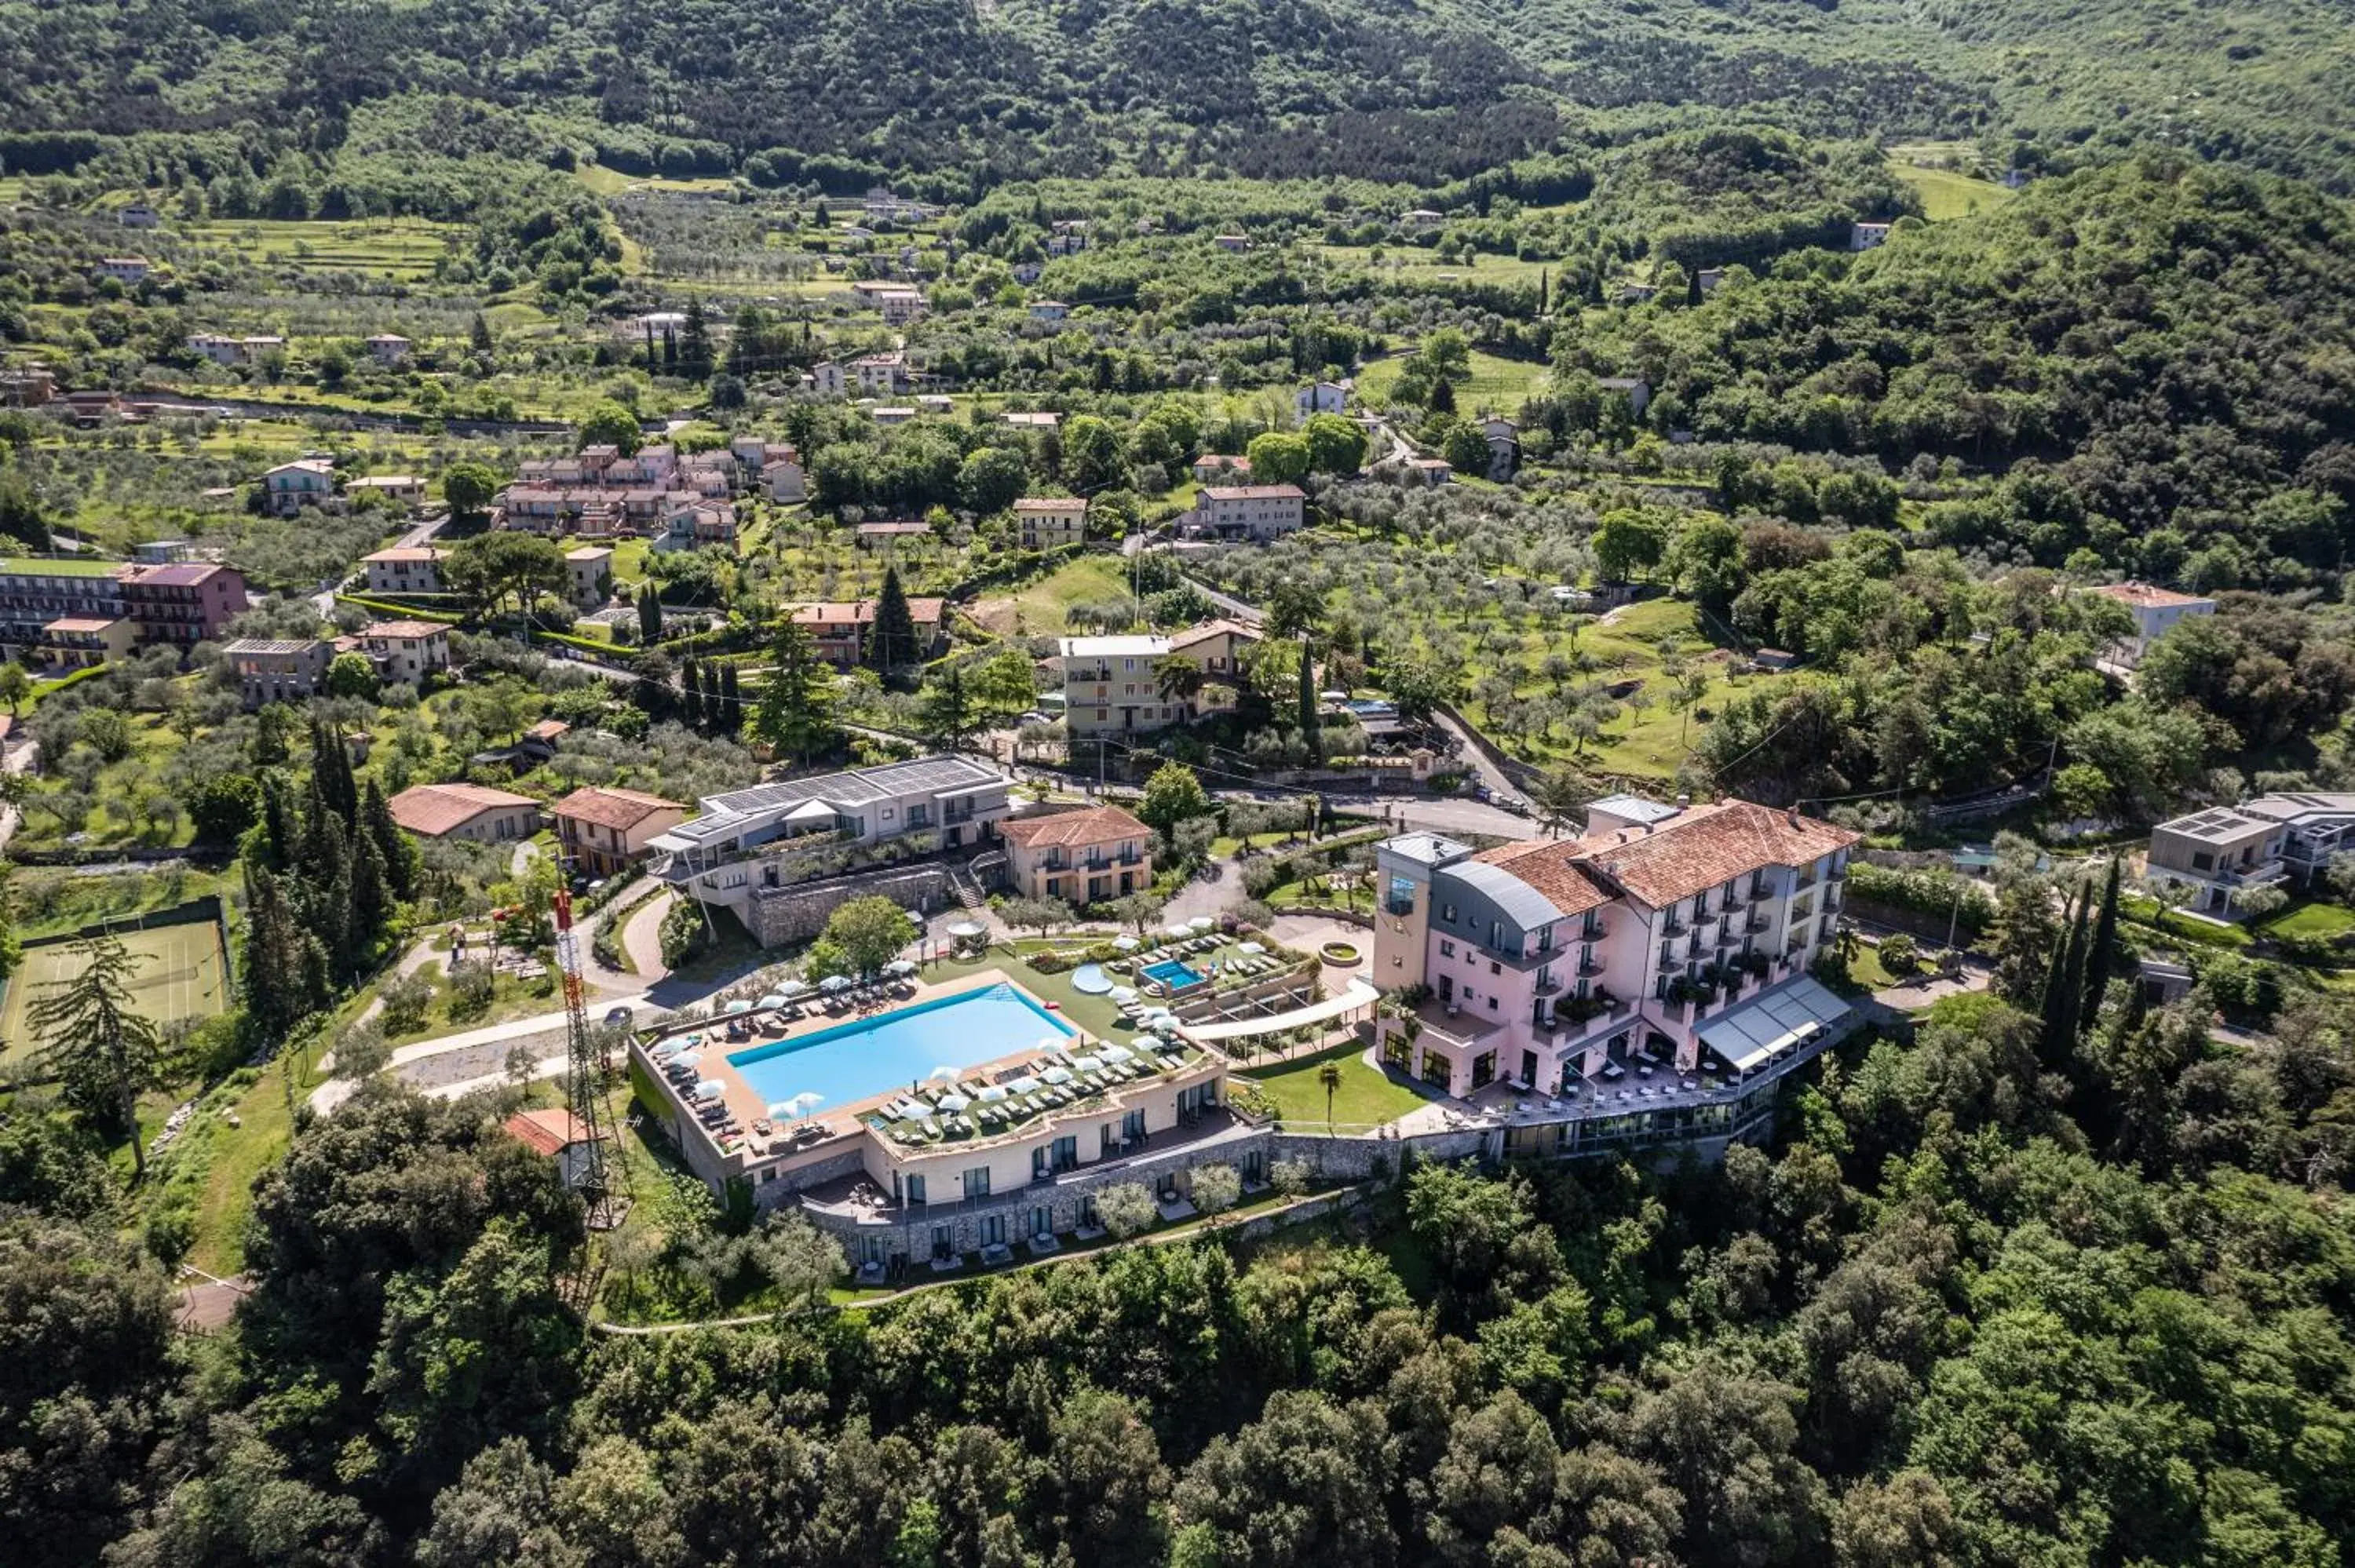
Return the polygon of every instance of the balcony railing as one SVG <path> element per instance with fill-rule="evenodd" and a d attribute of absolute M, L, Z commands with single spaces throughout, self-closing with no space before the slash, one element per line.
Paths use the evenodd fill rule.
<path fill-rule="evenodd" d="M 1771 916 L 1761 913 L 1752 913 L 1743 924 L 1743 929 L 1753 934 L 1765 932 L 1771 928 L 1773 922 Z"/>
<path fill-rule="evenodd" d="M 1539 996 L 1557 995 L 1564 987 L 1561 978 L 1548 972 L 1538 975 L 1534 986 L 1534 993 Z"/>
<path fill-rule="evenodd" d="M 1753 881 L 1747 895 L 1752 903 L 1763 902 L 1775 896 L 1775 889 L 1772 884 L 1764 881 Z"/>
<path fill-rule="evenodd" d="M 1706 927 L 1716 923 L 1719 917 L 1717 913 L 1703 906 L 1695 913 L 1692 923 L 1696 928 Z"/>
<path fill-rule="evenodd" d="M 1394 916 L 1405 916 L 1413 913 L 1413 905 L 1412 899 L 1392 899 L 1385 901 L 1383 907 L 1386 913 Z"/>
<path fill-rule="evenodd" d="M 1661 933 L 1664 937 L 1673 938 L 1686 934 L 1688 927 L 1684 920 L 1672 916 L 1662 925 Z"/>
<path fill-rule="evenodd" d="M 1604 972 L 1605 966 L 1600 958 L 1593 956 L 1582 956 L 1577 964 L 1576 972 L 1582 976 L 1593 976 Z"/>
<path fill-rule="evenodd" d="M 1582 923 L 1579 932 L 1579 939 L 1587 942 L 1600 941 L 1605 938 L 1609 929 L 1607 922 L 1590 914 Z"/>

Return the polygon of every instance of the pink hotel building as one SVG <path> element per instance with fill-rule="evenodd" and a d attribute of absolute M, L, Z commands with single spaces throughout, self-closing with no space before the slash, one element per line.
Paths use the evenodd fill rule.
<path fill-rule="evenodd" d="M 1390 1066 L 1460 1097 L 1502 1079 L 1549 1096 L 1577 1091 L 1586 1079 L 1617 1079 L 1626 1068 L 1742 1075 L 1805 1053 L 1853 1020 L 1853 1009 L 1807 972 L 1835 927 L 1849 854 L 1859 835 L 1820 821 L 1739 800 L 1686 807 L 1621 795 L 1594 803 L 1581 838 L 1516 842 L 1480 852 L 1433 833 L 1407 834 L 1380 844 L 1374 983 L 1386 990 L 1429 988 L 1412 1032 L 1384 1021 L 1381 1048 Z"/>

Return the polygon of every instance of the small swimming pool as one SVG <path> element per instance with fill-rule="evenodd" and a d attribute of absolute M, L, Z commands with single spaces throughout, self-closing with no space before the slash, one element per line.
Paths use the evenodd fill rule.
<path fill-rule="evenodd" d="M 1175 991 L 1201 983 L 1204 976 L 1182 961 L 1172 959 L 1147 966 L 1142 972 L 1145 977 Z"/>
<path fill-rule="evenodd" d="M 1007 982 L 900 1009 L 890 1013 L 730 1054 L 726 1060 L 765 1105 L 783 1102 L 802 1092 L 817 1094 L 821 1115 L 885 1091 L 922 1081 L 936 1066 L 970 1067 L 1033 1047 L 1048 1037 L 1065 1042 L 1075 1033 L 1073 1027 Z"/>
<path fill-rule="evenodd" d="M 1071 972 L 1071 983 L 1075 991 L 1087 995 L 1101 995 L 1109 993 L 1114 983 L 1099 964 L 1088 963 L 1080 966 Z"/>

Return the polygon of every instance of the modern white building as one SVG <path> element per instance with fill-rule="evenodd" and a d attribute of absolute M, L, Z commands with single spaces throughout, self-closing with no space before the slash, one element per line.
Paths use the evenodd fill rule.
<path fill-rule="evenodd" d="M 2134 617 L 2135 631 L 2129 639 L 2107 650 L 2112 660 L 2129 668 L 2137 665 L 2153 642 L 2185 619 L 2214 614 L 2218 606 L 2213 599 L 2175 591 L 2137 580 L 2095 587 L 2086 591 L 2121 605 Z"/>
<path fill-rule="evenodd" d="M 2232 807 L 2213 807 L 2161 822 L 2154 828 L 2146 863 L 2149 878 L 2189 890 L 2188 906 L 2199 912 L 2229 916 L 2237 912 L 2239 895 L 2252 888 L 2309 883 L 2327 869 L 2332 855 L 2355 848 L 2355 793 L 2287 791 L 2259 796 Z"/>

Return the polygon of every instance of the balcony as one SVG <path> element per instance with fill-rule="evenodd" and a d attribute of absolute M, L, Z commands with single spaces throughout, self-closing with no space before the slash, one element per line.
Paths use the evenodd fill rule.
<path fill-rule="evenodd" d="M 1607 922 L 1594 915 L 1589 914 L 1581 924 L 1578 936 L 1579 940 L 1591 943 L 1602 940 L 1607 936 L 1609 927 Z"/>
<path fill-rule="evenodd" d="M 1681 918 L 1672 916 L 1665 921 L 1660 928 L 1660 934 L 1665 938 L 1671 938 L 1685 935 L 1689 928 L 1687 925 Z"/>
<path fill-rule="evenodd" d="M 1762 880 L 1755 880 L 1749 890 L 1748 898 L 1753 903 L 1764 902 L 1775 896 L 1776 890 L 1771 883 Z"/>
<path fill-rule="evenodd" d="M 1753 912 L 1742 924 L 1743 930 L 1752 934 L 1764 933 L 1771 929 L 1773 923 L 1772 917 L 1766 914 Z"/>
<path fill-rule="evenodd" d="M 1604 972 L 1605 965 L 1599 956 L 1588 954 L 1581 957 L 1576 967 L 1576 972 L 1582 977 L 1591 977 Z"/>
<path fill-rule="evenodd" d="M 1412 914 L 1414 907 L 1412 899 L 1387 899 L 1383 906 L 1384 912 L 1393 916 L 1403 917 Z"/>
<path fill-rule="evenodd" d="M 1719 918 L 1718 913 L 1703 907 L 1697 910 L 1693 917 L 1692 923 L 1696 929 L 1708 927 L 1716 923 Z"/>
<path fill-rule="evenodd" d="M 1542 972 L 1537 977 L 1533 989 L 1535 994 L 1540 997 L 1558 994 L 1563 990 L 1563 982 L 1561 978 L 1550 972 Z"/>

